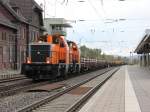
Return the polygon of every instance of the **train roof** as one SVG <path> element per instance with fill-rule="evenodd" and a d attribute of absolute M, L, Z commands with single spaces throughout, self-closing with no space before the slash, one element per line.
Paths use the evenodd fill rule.
<path fill-rule="evenodd" d="M 33 42 L 28 45 L 53 45 L 51 43 L 39 41 L 40 42 Z"/>

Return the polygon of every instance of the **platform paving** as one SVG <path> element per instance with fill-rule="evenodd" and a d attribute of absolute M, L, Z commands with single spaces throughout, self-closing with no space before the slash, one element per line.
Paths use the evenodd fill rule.
<path fill-rule="evenodd" d="M 125 73 L 124 68 L 121 68 L 113 77 L 109 79 L 110 80 L 106 82 L 102 87 L 89 101 L 79 112 L 124 112 L 125 100 L 125 75 L 124 75 Z"/>
<path fill-rule="evenodd" d="M 10 78 L 20 74 L 21 73 L 20 70 L 14 70 L 2 69 L 4 70 L 0 70 L 0 79 Z"/>
<path fill-rule="evenodd" d="M 128 66 L 129 75 L 130 74 L 131 74 L 130 76 L 135 92 L 140 106 L 141 112 L 150 112 L 150 69 L 146 68 L 142 68 L 134 66 Z"/>
<path fill-rule="evenodd" d="M 95 95 L 93 95 L 91 99 L 81 108 L 79 112 L 150 112 L 150 70 L 147 68 L 141 68 L 137 66 L 122 66 L 121 69 L 108 80 Z"/>

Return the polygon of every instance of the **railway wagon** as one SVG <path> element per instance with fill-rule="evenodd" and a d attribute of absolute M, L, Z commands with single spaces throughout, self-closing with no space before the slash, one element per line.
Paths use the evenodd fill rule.
<path fill-rule="evenodd" d="M 81 58 L 81 71 L 84 71 L 91 70 L 99 69 L 102 68 L 100 69 L 105 68 L 109 65 L 108 64 L 105 60 L 100 60 L 88 58 Z"/>

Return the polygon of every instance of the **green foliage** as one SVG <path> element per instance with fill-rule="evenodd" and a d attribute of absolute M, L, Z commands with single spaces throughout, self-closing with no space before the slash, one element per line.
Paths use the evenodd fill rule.
<path fill-rule="evenodd" d="M 95 49 L 87 48 L 86 46 L 82 46 L 80 47 L 81 53 L 81 57 L 89 58 L 93 58 L 93 59 L 97 58 L 98 59 L 102 58 L 101 52 L 102 53 L 101 49 Z"/>

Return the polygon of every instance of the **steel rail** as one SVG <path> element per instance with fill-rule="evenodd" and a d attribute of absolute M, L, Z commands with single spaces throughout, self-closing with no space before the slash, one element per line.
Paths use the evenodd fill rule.
<path fill-rule="evenodd" d="M 18 76 L 14 77 L 5 79 L 0 79 L 0 83 L 10 82 L 19 80 L 28 79 L 27 77 L 23 76 Z"/>
<path fill-rule="evenodd" d="M 24 87 L 15 88 L 8 90 L 0 92 L 0 98 L 13 95 L 20 92 L 28 90 L 35 87 L 44 85 L 49 83 L 49 80 L 48 82 L 44 82 L 38 83 L 35 84 L 35 83 L 28 85 L 22 86 Z"/>

